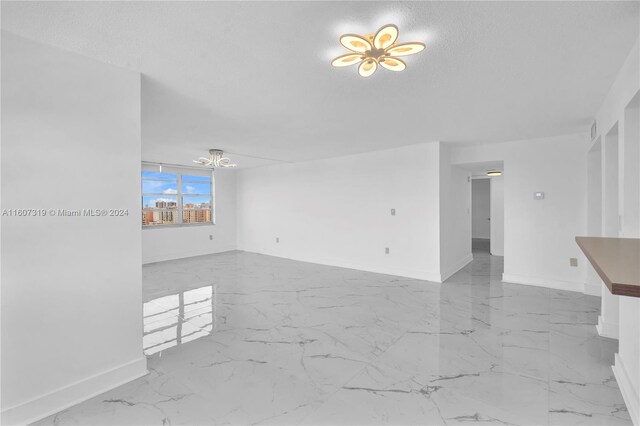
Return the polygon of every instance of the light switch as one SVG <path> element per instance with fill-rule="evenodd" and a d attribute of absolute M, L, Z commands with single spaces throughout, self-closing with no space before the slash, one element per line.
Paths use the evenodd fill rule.
<path fill-rule="evenodd" d="M 542 200 L 546 197 L 545 196 L 544 192 L 534 192 L 533 196 L 534 200 Z"/>
<path fill-rule="evenodd" d="M 391 215 L 394 216 L 396 215 L 396 211 L 395 209 L 391 209 Z"/>

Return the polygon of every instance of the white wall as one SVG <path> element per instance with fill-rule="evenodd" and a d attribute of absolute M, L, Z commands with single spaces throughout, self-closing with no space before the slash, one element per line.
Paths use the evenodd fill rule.
<path fill-rule="evenodd" d="M 603 154 L 603 181 L 602 185 L 603 193 L 603 213 L 602 217 L 603 223 L 603 236 L 610 237 L 618 237 L 621 223 L 619 213 L 619 200 L 620 174 L 619 161 L 620 163 L 619 150 L 618 125 L 616 124 L 610 132 L 605 135 L 604 142 L 602 150 Z"/>
<path fill-rule="evenodd" d="M 584 234 L 586 230 L 586 150 L 588 146 L 587 135 L 579 134 L 520 141 L 452 148 L 452 164 L 459 164 L 496 161 L 504 161 L 504 281 L 580 291 L 584 290 L 586 261 L 575 242 L 575 236 Z M 532 194 L 537 191 L 545 192 L 545 200 L 534 200 Z M 572 256 L 580 258 L 579 267 L 570 267 L 569 260 Z"/>
<path fill-rule="evenodd" d="M 164 228 L 160 227 L 146 228 L 142 230 L 142 263 L 148 263 L 228 251 L 237 249 L 236 202 L 236 170 L 222 170 L 214 172 L 215 190 L 216 225 L 202 225 Z"/>
<path fill-rule="evenodd" d="M 490 251 L 492 255 L 500 256 L 504 256 L 504 180 L 503 176 L 491 177 L 490 196 L 490 210 L 491 224 Z"/>
<path fill-rule="evenodd" d="M 146 360 L 142 353 L 141 251 L 140 228 L 140 75 L 2 32 L 2 208 L 7 209 L 129 209 L 129 215 L 124 217 L 2 217 L 1 383 L 2 424 L 25 424 L 146 373 Z"/>
<path fill-rule="evenodd" d="M 638 92 L 631 103 L 625 110 L 623 147 L 623 164 L 622 199 L 623 207 L 621 236 L 628 238 L 640 238 L 640 109 L 638 104 L 640 100 L 640 92 Z M 640 298 L 620 297 L 619 340 L 619 356 L 623 363 L 633 392 L 629 391 L 628 394 L 635 394 L 637 403 L 635 411 L 636 424 L 640 424 L 640 394 Z"/>
<path fill-rule="evenodd" d="M 472 183 L 472 238 L 490 239 L 491 235 L 491 224 L 490 220 L 491 214 L 491 183 L 490 179 L 474 179 Z"/>
<path fill-rule="evenodd" d="M 471 249 L 471 184 L 470 173 L 462 168 L 451 165 L 450 159 L 451 155 L 451 147 L 447 144 L 440 144 L 440 151 L 440 271 L 440 281 L 444 281 L 460 269 L 473 260 Z"/>
<path fill-rule="evenodd" d="M 588 202 L 587 219 L 587 236 L 602 237 L 602 153 L 601 142 L 599 139 L 587 154 L 587 175 L 587 198 Z M 585 293 L 593 295 L 601 296 L 603 283 L 592 265 L 590 263 L 587 267 L 587 274 L 585 286 Z"/>
<path fill-rule="evenodd" d="M 609 237 L 619 237 L 621 220 L 619 205 L 621 200 L 619 196 L 620 182 L 620 169 L 619 164 L 621 159 L 619 153 L 618 123 L 603 137 L 602 154 L 602 215 L 602 236 Z M 601 287 L 601 311 L 598 321 L 597 330 L 601 336 L 617 339 L 619 335 L 619 296 L 613 295 L 602 282 Z"/>
<path fill-rule="evenodd" d="M 621 234 L 632 237 L 636 236 L 640 236 L 640 167 L 638 167 L 640 160 L 640 91 L 638 91 L 630 103 L 625 109 L 622 132 L 621 156 L 622 160 L 620 165 L 622 170 L 621 177 L 621 202 L 622 206 L 621 210 L 622 214 Z"/>
<path fill-rule="evenodd" d="M 597 136 L 606 134 L 617 122 L 624 118 L 624 109 L 629 103 L 638 91 L 640 68 L 640 38 L 629 54 L 604 100 L 602 105 L 596 115 L 597 131 Z"/>
<path fill-rule="evenodd" d="M 598 135 L 602 140 L 617 124 L 618 130 L 619 156 L 618 164 L 613 166 L 619 171 L 618 190 L 618 205 L 621 215 L 622 237 L 640 238 L 638 206 L 640 202 L 640 195 L 637 190 L 640 186 L 640 144 L 638 133 L 639 113 L 635 101 L 640 89 L 640 38 L 627 58 L 596 116 Z M 607 307 L 613 298 L 603 290 L 602 307 L 600 324 L 615 323 L 619 324 L 617 331 L 619 339 L 619 352 L 616 356 L 614 371 L 619 386 L 630 414 L 635 425 L 640 425 L 640 299 L 627 297 L 615 297 L 619 302 L 618 313 Z M 607 162 L 603 160 L 603 174 L 607 173 Z M 606 312 L 613 312 L 608 317 Z"/>
<path fill-rule="evenodd" d="M 300 163 L 279 165 L 238 171 L 238 243 L 239 249 L 299 260 L 437 281 L 440 281 L 439 143 L 435 142 L 376 152 Z M 390 214 L 390 209 L 396 209 L 396 216 Z M 385 247 L 390 248 L 390 254 L 385 254 Z"/>

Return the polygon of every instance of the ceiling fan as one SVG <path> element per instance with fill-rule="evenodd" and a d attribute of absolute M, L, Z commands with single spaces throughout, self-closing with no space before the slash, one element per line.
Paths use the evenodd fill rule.
<path fill-rule="evenodd" d="M 203 166 L 212 166 L 215 168 L 233 168 L 238 166 L 232 163 L 231 162 L 230 158 L 224 156 L 223 150 L 217 149 L 210 149 L 209 151 L 210 157 L 201 157 L 196 160 L 193 160 L 194 163 L 199 164 Z"/>

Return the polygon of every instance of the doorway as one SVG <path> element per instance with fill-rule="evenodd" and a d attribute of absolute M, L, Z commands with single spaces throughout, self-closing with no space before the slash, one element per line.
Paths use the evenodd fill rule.
<path fill-rule="evenodd" d="M 467 243 L 467 247 L 473 259 L 469 269 L 475 277 L 474 280 L 481 280 L 492 277 L 500 282 L 504 270 L 505 224 L 505 179 L 509 179 L 503 160 L 456 164 L 456 166 L 466 170 L 468 174 L 468 198 L 465 208 L 467 222 L 464 226 Z M 461 214 L 461 218 L 465 215 Z"/>
<path fill-rule="evenodd" d="M 504 181 L 505 166 L 503 160 L 497 160 L 473 163 L 461 163 L 457 165 L 469 172 L 468 180 L 471 186 L 470 191 L 471 198 L 467 205 L 467 213 L 470 224 L 471 232 L 467 234 L 469 239 L 469 245 L 474 256 L 479 255 L 504 256 L 505 230 L 504 225 L 505 188 Z"/>
<path fill-rule="evenodd" d="M 491 180 L 488 178 L 477 178 L 472 180 L 472 248 L 472 252 L 479 253 L 491 253 Z"/>
<path fill-rule="evenodd" d="M 483 173 L 472 176 L 472 193 L 471 208 L 472 230 L 472 253 L 484 253 L 496 256 L 504 256 L 504 179 L 502 175 L 488 177 L 484 171 Z M 494 170 L 503 170 L 503 165 L 501 161 L 490 168 Z"/>

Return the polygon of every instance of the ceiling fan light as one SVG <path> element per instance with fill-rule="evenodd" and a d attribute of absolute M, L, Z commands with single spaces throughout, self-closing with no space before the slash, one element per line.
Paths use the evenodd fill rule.
<path fill-rule="evenodd" d="M 392 56 L 405 56 L 415 54 L 420 52 L 425 49 L 426 45 L 420 42 L 410 42 L 408 43 L 404 43 L 398 44 L 386 50 L 386 54 L 387 53 Z"/>
<path fill-rule="evenodd" d="M 354 52 L 363 53 L 372 49 L 372 46 L 370 42 L 364 38 L 358 35 L 352 34 L 344 34 L 340 39 L 340 43 L 346 48 Z"/>
<path fill-rule="evenodd" d="M 385 57 L 379 61 L 380 65 L 386 69 L 392 71 L 402 71 L 406 69 L 406 63 L 398 58 L 389 57 Z"/>
<path fill-rule="evenodd" d="M 368 77 L 374 74 L 377 69 L 377 62 L 373 59 L 366 59 L 361 62 L 361 63 L 358 70 L 359 74 L 363 77 Z"/>
<path fill-rule="evenodd" d="M 238 166 L 236 164 L 232 164 L 230 159 L 228 157 L 224 157 L 224 151 L 217 149 L 209 149 L 210 157 L 208 158 L 202 157 L 192 162 L 205 166 L 212 166 L 215 168 L 221 167 L 225 168 L 236 167 Z"/>
<path fill-rule="evenodd" d="M 397 26 L 392 24 L 387 24 L 379 29 L 375 34 L 369 34 L 362 36 L 355 34 L 345 34 L 340 37 L 340 43 L 351 52 L 337 57 L 331 61 L 332 67 L 344 67 L 358 62 L 358 73 L 363 77 L 369 77 L 375 73 L 379 65 L 390 71 L 404 71 L 408 65 L 402 60 L 398 59 L 398 56 L 405 56 L 417 53 L 425 49 L 425 44 L 421 42 L 410 42 L 397 44 L 399 33 Z"/>
<path fill-rule="evenodd" d="M 376 48 L 381 49 L 385 49 L 395 43 L 398 37 L 399 32 L 397 26 L 390 24 L 384 26 L 378 30 L 374 37 L 373 43 Z"/>
<path fill-rule="evenodd" d="M 353 65 L 359 63 L 363 59 L 363 55 L 358 53 L 347 53 L 349 54 L 342 55 L 334 59 L 331 64 L 335 67 L 341 67 Z"/>

